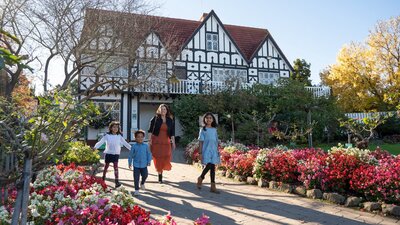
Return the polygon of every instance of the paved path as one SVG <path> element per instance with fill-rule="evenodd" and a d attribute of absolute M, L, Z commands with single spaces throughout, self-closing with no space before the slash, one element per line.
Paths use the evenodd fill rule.
<path fill-rule="evenodd" d="M 146 186 L 147 190 L 134 199 L 138 204 L 151 212 L 152 217 L 156 218 L 166 214 L 169 210 L 178 224 L 193 224 L 193 221 L 204 213 L 209 216 L 212 225 L 224 225 L 247 224 L 253 225 L 280 224 L 343 224 L 347 225 L 368 224 L 400 224 L 399 220 L 393 218 L 385 217 L 324 202 L 305 198 L 290 194 L 268 190 L 268 189 L 237 182 L 226 178 L 217 176 L 216 181 L 221 194 L 214 194 L 209 192 L 209 174 L 204 181 L 203 190 L 197 190 L 195 183 L 201 171 L 200 169 L 185 163 L 182 150 L 175 150 L 173 159 L 172 170 L 164 173 L 164 183 L 159 185 L 157 174 L 152 163 L 149 169 L 149 176 Z M 127 157 L 128 151 L 124 150 L 121 154 L 119 166 L 120 180 L 128 190 L 133 191 L 133 173 L 128 168 Z M 114 186 L 112 165 L 107 173 L 107 184 Z"/>

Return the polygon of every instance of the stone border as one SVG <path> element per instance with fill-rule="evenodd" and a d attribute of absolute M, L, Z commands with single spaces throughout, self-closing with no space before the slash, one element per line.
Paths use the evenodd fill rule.
<path fill-rule="evenodd" d="M 225 176 L 223 177 L 234 179 L 235 181 L 244 182 L 251 185 L 257 185 L 262 188 L 267 188 L 271 190 L 295 194 L 300 196 L 309 198 L 314 199 L 319 199 L 327 201 L 331 203 L 341 205 L 345 207 L 353 208 L 357 208 L 363 211 L 374 213 L 381 213 L 385 216 L 391 216 L 396 218 L 400 218 L 400 206 L 392 204 L 388 204 L 376 202 L 370 202 L 365 199 L 361 197 L 351 196 L 345 196 L 338 193 L 332 192 L 323 192 L 319 189 L 312 189 L 308 190 L 302 185 L 296 185 L 284 183 L 273 181 L 262 180 L 260 179 L 258 180 L 253 177 L 248 177 L 244 178 L 240 176 L 235 175 L 229 171 L 217 170 L 216 173 L 220 176 Z M 195 165 L 199 163 L 195 163 Z"/>

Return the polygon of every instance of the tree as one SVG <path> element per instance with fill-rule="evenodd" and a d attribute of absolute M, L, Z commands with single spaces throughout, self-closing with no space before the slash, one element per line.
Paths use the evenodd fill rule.
<path fill-rule="evenodd" d="M 18 192 L 13 214 L 13 224 L 17 224 L 22 210 L 21 220 L 21 224 L 26 224 L 27 214 L 26 212 L 29 195 L 29 185 L 32 172 L 37 172 L 52 162 L 52 156 L 57 150 L 61 146 L 75 137 L 77 130 L 88 124 L 89 115 L 96 111 L 94 104 L 88 101 L 80 103 L 67 91 L 63 92 L 54 92 L 51 96 L 39 97 L 39 103 L 36 111 L 30 115 L 22 116 L 14 105 L 0 98 L 0 155 L 5 156 L 11 155 L 16 157 L 18 161 L 23 162 L 23 165 L 14 163 L 15 167 L 11 170 L 1 171 L 0 176 L 0 184 L 16 183 L 16 187 Z M 5 168 L 4 161 L 0 159 L 0 167 Z M 13 160 L 16 158 L 12 157 L 8 160 Z"/>
<path fill-rule="evenodd" d="M 145 17 L 140 21 L 132 20 L 115 16 L 110 18 L 106 16 L 100 20 L 96 15 L 92 18 L 99 23 L 88 23 L 85 29 L 84 24 L 88 7 L 95 9 L 120 9 L 131 12 L 136 10 L 144 14 L 148 12 L 147 4 L 140 1 L 130 0 L 113 1 L 101 0 L 22 0 L 5 0 L 0 3 L 0 66 L 5 72 L 6 85 L 5 89 L 6 101 L 0 101 L 0 155 L 17 154 L 19 160 L 24 162 L 23 168 L 17 168 L 11 171 L 12 175 L 0 173 L 0 181 L 9 183 L 14 182 L 23 176 L 23 182 L 18 182 L 18 196 L 14 209 L 13 224 L 20 220 L 22 225 L 26 223 L 27 216 L 26 212 L 29 193 L 29 184 L 32 171 L 37 171 L 50 163 L 49 157 L 62 145 L 73 137 L 77 130 L 86 125 L 91 114 L 99 114 L 93 104 L 86 99 L 78 99 L 67 90 L 74 82 L 78 74 L 86 68 L 93 68 L 97 82 L 92 86 L 94 90 L 100 84 L 117 82 L 112 79 L 99 80 L 123 65 L 133 63 L 135 59 L 121 60 L 117 64 L 112 57 L 128 49 L 125 55 L 135 55 L 133 49 L 143 43 L 144 36 L 157 24 L 157 20 L 150 21 Z M 23 117 L 17 111 L 12 103 L 12 94 L 22 76 L 25 69 L 35 61 L 44 66 L 43 77 L 45 96 L 39 98 L 39 104 L 36 110 L 30 115 Z M 64 72 L 57 75 L 64 77 L 63 83 L 56 90 L 48 91 L 49 68 L 56 58 L 62 59 Z M 105 19 L 110 19 L 106 25 L 112 27 L 119 27 L 120 30 L 134 28 L 141 28 L 132 30 L 139 35 L 128 37 L 129 33 L 116 33 L 108 39 L 103 39 L 108 29 L 103 29 L 102 23 Z M 131 87 L 139 82 L 127 82 L 124 87 Z M 40 74 L 42 68 L 35 66 L 35 74 Z M 99 38 L 102 38 L 103 48 L 98 48 Z M 95 40 L 96 48 L 90 48 Z M 87 35 L 81 35 L 85 30 Z M 113 66 L 109 67 L 110 60 Z"/>
<path fill-rule="evenodd" d="M 344 127 L 350 131 L 357 148 L 364 149 L 368 149 L 369 141 L 373 138 L 377 136 L 376 132 L 376 128 L 380 125 L 386 122 L 387 119 L 393 115 L 391 114 L 380 116 L 378 113 L 370 118 L 366 117 L 361 120 L 363 121 L 358 121 L 354 119 L 351 118 L 346 120 L 339 120 L 342 127 Z"/>
<path fill-rule="evenodd" d="M 8 24 L 7 20 L 11 19 L 6 16 L 9 11 L 16 14 L 15 11 L 20 11 L 19 6 L 17 3 L 16 6 L 8 8 L 2 9 L 3 13 L 1 17 L 0 24 L 0 71 L 1 81 L 4 82 L 0 88 L 5 90 L 0 93 L 3 95 L 9 100 L 11 100 L 13 90 L 19 81 L 24 69 L 32 70 L 27 64 L 33 60 L 27 60 L 27 57 L 24 53 L 23 44 L 25 40 L 24 39 L 20 40 L 17 36 L 11 34 L 4 29 Z M 18 33 L 23 32 L 24 28 L 20 30 L 15 31 Z"/>
<path fill-rule="evenodd" d="M 400 72 L 399 68 L 400 62 L 400 16 L 386 21 L 382 21 L 377 24 L 365 43 L 352 43 L 343 47 L 339 52 L 336 63 L 328 67 L 324 72 L 320 74 L 322 83 L 331 87 L 333 95 L 337 97 L 338 103 L 342 109 L 349 112 L 360 111 L 381 111 L 394 110 L 400 99 L 399 94 L 392 94 L 400 92 Z"/>
<path fill-rule="evenodd" d="M 304 86 L 311 86 L 310 75 L 311 77 L 311 72 L 310 68 L 311 64 L 306 62 L 304 59 L 296 59 L 293 63 L 293 72 L 291 75 L 291 79 L 296 80 L 300 82 L 304 83 Z"/>
<path fill-rule="evenodd" d="M 21 75 L 18 82 L 15 87 L 12 94 L 12 102 L 14 102 L 19 111 L 20 112 L 27 116 L 28 115 L 32 113 L 35 109 L 36 105 L 36 101 L 34 98 L 34 92 L 31 88 L 30 85 L 30 81 L 27 77 L 26 75 Z"/>
<path fill-rule="evenodd" d="M 25 56 L 27 65 L 36 61 L 35 74 L 43 83 L 43 88 L 45 92 L 49 90 L 48 78 L 51 76 L 49 68 L 53 65 L 62 66 L 63 74 L 51 74 L 54 76 L 63 77 L 63 82 L 57 89 L 66 89 L 77 77 L 83 70 L 88 69 L 96 76 L 98 81 L 91 89 L 109 83 L 122 82 L 109 79 L 100 79 L 123 67 L 129 68 L 135 61 L 135 53 L 139 45 L 143 44 L 144 37 L 161 22 L 155 17 L 147 17 L 148 13 L 157 8 L 141 0 L 119 0 L 115 1 L 99 0 L 54 0 L 26 0 L 22 1 L 12 0 L 7 0 L 0 6 L 3 13 L 0 19 L 1 28 L 11 32 L 11 36 L 18 38 L 20 42 L 12 44 L 8 42 L 4 45 L 10 48 L 10 52 L 17 56 Z M 18 68 L 6 71 L 11 84 L 7 86 L 8 93 L 12 92 L 13 86 L 22 70 Z M 137 85 L 139 81 L 124 83 L 126 88 Z M 168 41 L 164 39 L 166 47 L 175 41 L 171 37 Z M 107 10 L 117 10 L 128 13 L 118 14 Z M 111 30 L 111 35 L 107 36 Z"/>

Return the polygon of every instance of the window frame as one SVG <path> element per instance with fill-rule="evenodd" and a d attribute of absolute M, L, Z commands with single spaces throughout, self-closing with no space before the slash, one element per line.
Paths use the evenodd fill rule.
<path fill-rule="evenodd" d="M 219 51 L 219 37 L 218 33 L 216 33 L 206 32 L 206 46 L 205 46 L 207 51 Z"/>
<path fill-rule="evenodd" d="M 265 71 L 259 71 L 258 74 L 259 82 L 260 84 L 271 85 L 276 85 L 278 80 L 279 80 L 280 76 L 279 72 Z"/>

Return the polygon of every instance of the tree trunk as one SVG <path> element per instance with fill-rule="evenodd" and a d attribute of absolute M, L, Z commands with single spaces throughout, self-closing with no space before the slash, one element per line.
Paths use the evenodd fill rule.
<path fill-rule="evenodd" d="M 368 149 L 369 143 L 370 142 L 366 139 L 363 139 L 363 140 L 356 142 L 356 147 L 360 149 Z"/>
<path fill-rule="evenodd" d="M 235 134 L 234 119 L 233 114 L 231 114 L 231 120 L 232 134 L 232 142 L 236 141 L 235 140 Z"/>

